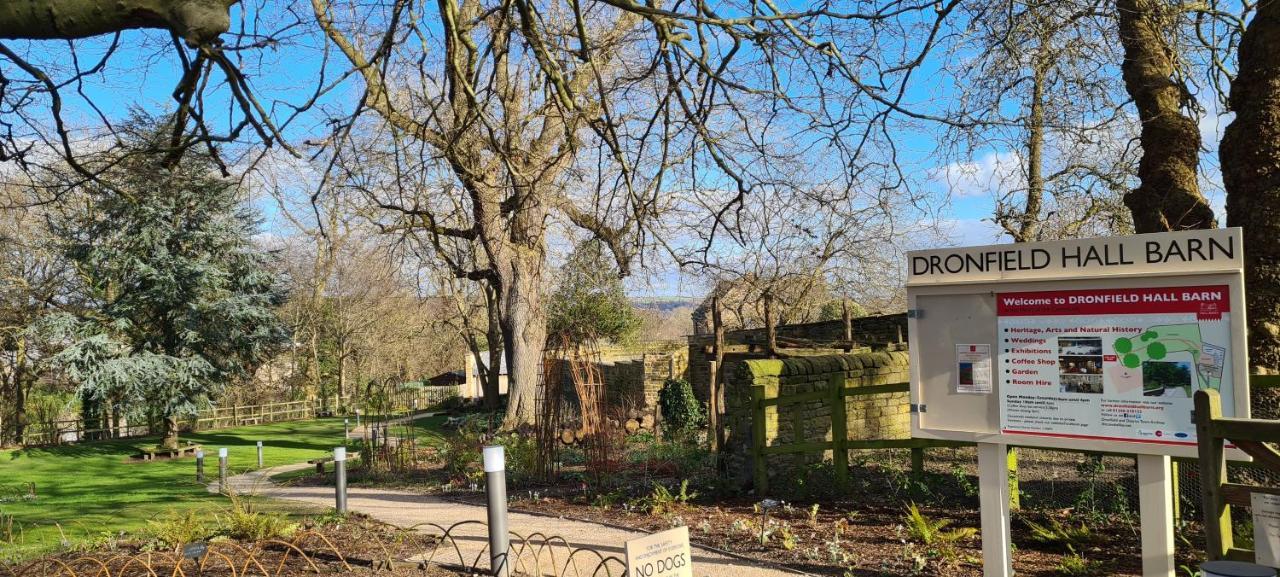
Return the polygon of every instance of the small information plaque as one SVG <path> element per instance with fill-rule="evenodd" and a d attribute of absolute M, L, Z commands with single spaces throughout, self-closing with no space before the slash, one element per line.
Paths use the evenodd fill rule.
<path fill-rule="evenodd" d="M 992 394 L 992 356 L 990 344 L 956 344 L 957 369 L 956 374 L 955 392 L 963 394 Z"/>
<path fill-rule="evenodd" d="M 1251 506 L 1254 528 L 1254 537 L 1255 563 L 1275 568 L 1280 566 L 1280 495 L 1274 495 L 1255 492 L 1251 494 Z"/>
<path fill-rule="evenodd" d="M 676 528 L 625 542 L 625 557 L 627 568 L 627 577 L 693 577 L 691 552 L 687 527 Z"/>

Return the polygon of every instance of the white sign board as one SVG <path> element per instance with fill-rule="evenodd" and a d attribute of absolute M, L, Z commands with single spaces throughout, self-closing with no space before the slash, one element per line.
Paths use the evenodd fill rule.
<path fill-rule="evenodd" d="M 1251 493 L 1251 509 L 1253 518 L 1255 561 L 1258 564 L 1276 568 L 1280 568 L 1280 495 L 1275 495 L 1259 493 Z"/>
<path fill-rule="evenodd" d="M 912 385 L 913 437 L 1190 457 L 1195 456 L 1195 428 L 1191 420 L 1195 390 L 1216 389 L 1222 396 L 1225 416 L 1247 416 L 1247 362 L 1244 336 L 1243 251 L 1239 229 L 1219 229 L 1106 238 L 909 252 L 908 257 Z M 995 378 L 986 377 L 993 361 Z"/>
<path fill-rule="evenodd" d="M 626 577 L 693 577 L 691 551 L 687 526 L 683 526 L 625 542 L 625 559 L 627 568 Z"/>

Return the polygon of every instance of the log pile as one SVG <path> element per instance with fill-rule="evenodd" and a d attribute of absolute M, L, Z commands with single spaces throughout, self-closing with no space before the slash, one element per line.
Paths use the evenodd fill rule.
<path fill-rule="evenodd" d="M 653 413 L 637 410 L 628 412 L 626 419 L 620 422 L 613 418 L 608 419 L 608 427 L 621 427 L 627 436 L 647 432 L 654 432 L 656 421 Z M 578 445 L 585 441 L 587 434 L 586 429 L 576 424 L 570 424 L 561 427 L 558 437 L 562 445 L 571 446 Z"/>

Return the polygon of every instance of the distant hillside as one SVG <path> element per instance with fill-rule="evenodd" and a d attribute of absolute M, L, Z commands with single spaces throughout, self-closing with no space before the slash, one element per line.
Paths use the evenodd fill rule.
<path fill-rule="evenodd" d="M 644 310 L 652 310 L 667 313 L 679 308 L 684 307 L 696 308 L 701 301 L 701 298 L 684 296 L 674 296 L 672 297 L 654 297 L 632 298 L 630 300 L 634 307 Z"/>

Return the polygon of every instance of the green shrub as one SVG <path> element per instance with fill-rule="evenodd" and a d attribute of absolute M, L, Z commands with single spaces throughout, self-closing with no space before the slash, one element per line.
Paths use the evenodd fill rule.
<path fill-rule="evenodd" d="M 147 544 L 157 548 L 169 550 L 176 550 L 186 544 L 207 539 L 215 533 L 212 527 L 203 520 L 197 511 L 191 510 L 184 513 L 172 512 L 157 519 L 149 520 L 142 532 L 143 539 Z"/>
<path fill-rule="evenodd" d="M 1068 577 L 1088 577 L 1099 574 L 1102 567 L 1100 562 L 1096 560 L 1088 560 L 1072 548 L 1069 555 L 1061 559 L 1055 568 L 1057 574 Z"/>
<path fill-rule="evenodd" d="M 495 438 L 494 442 L 504 447 L 506 467 L 509 481 L 515 484 L 526 482 L 534 477 L 537 463 L 537 442 L 534 436 L 512 433 Z"/>
<path fill-rule="evenodd" d="M 685 509 L 689 502 L 698 496 L 697 492 L 688 492 L 689 483 L 687 479 L 681 482 L 678 492 L 672 491 L 663 485 L 655 483 L 652 493 L 644 499 L 644 504 L 651 515 L 658 516 L 678 513 Z"/>
<path fill-rule="evenodd" d="M 1065 525 L 1055 519 L 1051 518 L 1046 526 L 1027 520 L 1023 520 L 1030 530 L 1030 540 L 1039 544 L 1068 550 L 1095 543 L 1099 539 L 1085 523 L 1081 522 L 1079 526 Z"/>
<path fill-rule="evenodd" d="M 252 542 L 257 542 L 270 539 L 286 539 L 290 537 L 296 532 L 298 525 L 281 514 L 241 510 L 231 510 L 219 517 L 219 532 L 234 539 Z"/>
<path fill-rule="evenodd" d="M 950 530 L 945 529 L 952 523 L 948 519 L 937 520 L 931 519 L 922 514 L 915 503 L 909 505 L 907 514 L 903 520 L 908 536 L 922 544 L 928 546 L 942 544 L 950 544 L 971 538 L 977 534 L 977 529 L 969 527 Z"/>
<path fill-rule="evenodd" d="M 663 416 L 665 429 L 670 432 L 687 432 L 703 426 L 705 418 L 705 412 L 701 404 L 694 394 L 692 387 L 688 381 L 681 379 L 668 379 L 659 393 L 659 405 Z"/>
<path fill-rule="evenodd" d="M 286 539 L 296 532 L 298 525 L 280 514 L 254 511 L 247 501 L 242 498 L 232 494 L 230 506 L 218 518 L 218 533 L 234 539 L 252 542 L 257 542 L 270 539 Z"/>

